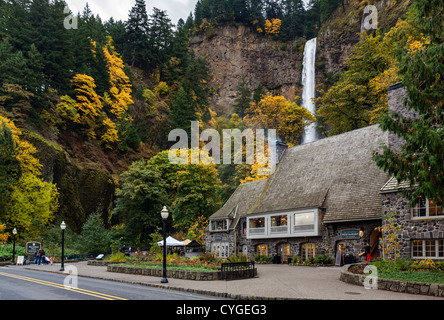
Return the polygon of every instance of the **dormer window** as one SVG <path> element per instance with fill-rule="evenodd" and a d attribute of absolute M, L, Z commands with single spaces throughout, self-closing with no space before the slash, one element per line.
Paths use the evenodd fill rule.
<path fill-rule="evenodd" d="M 228 231 L 228 219 L 222 219 L 218 220 L 212 220 L 210 224 L 210 231 Z"/>

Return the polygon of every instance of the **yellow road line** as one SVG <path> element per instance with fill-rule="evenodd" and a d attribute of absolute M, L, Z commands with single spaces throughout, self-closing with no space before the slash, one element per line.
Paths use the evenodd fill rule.
<path fill-rule="evenodd" d="M 60 284 L 55 283 L 37 279 L 26 277 L 18 275 L 0 272 L 0 275 L 4 276 L 18 279 L 39 284 L 50 286 L 57 288 L 75 292 L 96 297 L 108 300 L 127 300 L 127 299 L 110 295 L 83 289 L 71 287 Z"/>

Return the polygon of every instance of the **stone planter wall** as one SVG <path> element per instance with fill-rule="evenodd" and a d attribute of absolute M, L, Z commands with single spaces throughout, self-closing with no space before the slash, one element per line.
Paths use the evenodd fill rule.
<path fill-rule="evenodd" d="M 106 266 L 116 264 L 121 264 L 124 262 L 113 261 L 95 260 L 89 260 L 87 263 L 87 265 L 98 266 Z"/>
<path fill-rule="evenodd" d="M 172 278 L 190 280 L 205 281 L 220 280 L 220 271 L 215 271 L 203 272 L 195 271 L 173 270 L 167 270 L 167 278 Z M 150 276 L 162 277 L 163 269 L 158 269 L 142 268 L 130 266 L 108 265 L 107 270 L 109 272 L 116 272 L 141 275 Z"/>
<path fill-rule="evenodd" d="M 439 284 L 419 282 L 410 282 L 398 280 L 384 279 L 378 278 L 378 289 L 383 290 L 405 293 L 418 294 L 434 296 L 444 297 L 444 284 Z M 363 286 L 366 275 L 361 275 L 352 273 L 348 271 L 353 264 L 343 266 L 341 271 L 340 280 L 344 282 L 356 285 Z"/>

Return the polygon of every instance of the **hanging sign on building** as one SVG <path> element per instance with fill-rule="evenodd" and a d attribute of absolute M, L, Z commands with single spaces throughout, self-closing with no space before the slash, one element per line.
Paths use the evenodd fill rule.
<path fill-rule="evenodd" d="M 359 230 L 357 229 L 348 229 L 346 230 L 342 230 L 341 233 L 341 239 L 358 239 L 360 238 L 359 234 Z"/>

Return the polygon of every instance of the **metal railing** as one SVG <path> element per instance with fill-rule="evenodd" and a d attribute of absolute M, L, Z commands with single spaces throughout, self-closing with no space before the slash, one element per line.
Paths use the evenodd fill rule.
<path fill-rule="evenodd" d="M 221 263 L 221 280 L 229 280 L 245 278 L 255 278 L 255 266 L 254 261 L 250 262 L 246 262 L 228 263 Z"/>

